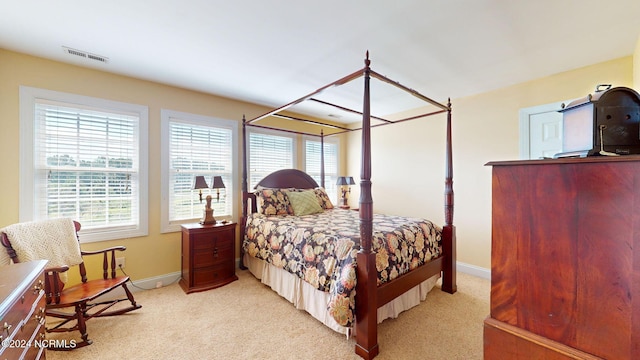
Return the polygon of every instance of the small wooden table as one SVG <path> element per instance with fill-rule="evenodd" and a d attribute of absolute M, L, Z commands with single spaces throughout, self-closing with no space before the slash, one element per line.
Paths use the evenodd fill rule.
<path fill-rule="evenodd" d="M 203 291 L 219 287 L 227 284 L 238 279 L 235 273 L 235 240 L 236 222 L 223 223 L 219 222 L 212 225 L 202 225 L 198 223 L 182 225 L 182 274 L 179 283 L 182 288 L 187 294 L 192 292 Z"/>

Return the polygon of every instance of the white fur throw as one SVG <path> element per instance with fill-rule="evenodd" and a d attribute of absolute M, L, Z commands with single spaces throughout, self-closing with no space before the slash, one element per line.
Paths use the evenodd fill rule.
<path fill-rule="evenodd" d="M 49 260 L 47 267 L 56 267 L 64 265 L 72 266 L 80 264 L 83 260 L 82 259 L 73 221 L 67 218 L 18 223 L 6 227 L 2 230 L 7 236 L 13 248 L 16 252 L 19 261 L 23 262 L 42 259 Z M 61 280 L 66 281 L 65 276 Z"/>

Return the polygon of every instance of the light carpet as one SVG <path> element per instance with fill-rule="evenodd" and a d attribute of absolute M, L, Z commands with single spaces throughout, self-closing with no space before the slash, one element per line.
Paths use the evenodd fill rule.
<path fill-rule="evenodd" d="M 304 312 L 299 310 L 257 280 L 248 271 L 236 270 L 239 280 L 220 288 L 186 295 L 176 283 L 162 288 L 135 292 L 136 301 L 142 305 L 141 309 L 121 316 L 91 319 L 87 322 L 89 338 L 94 341 L 93 345 L 71 351 L 47 351 L 48 360 L 99 359 L 361 359 L 354 353 L 355 341 L 331 330 Z M 380 353 L 376 359 L 462 359 L 467 360 L 482 359 L 483 349 L 482 337 L 483 321 L 489 313 L 490 281 L 458 272 L 458 293 L 451 295 L 441 291 L 438 284 L 420 305 L 400 314 L 399 318 L 386 320 L 379 325 L 378 334 Z M 48 334 L 48 339 L 65 339 L 68 334 Z"/>

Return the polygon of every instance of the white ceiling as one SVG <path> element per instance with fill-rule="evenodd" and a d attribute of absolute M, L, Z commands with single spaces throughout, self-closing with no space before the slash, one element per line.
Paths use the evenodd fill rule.
<path fill-rule="evenodd" d="M 0 48 L 260 104 L 277 107 L 296 99 L 363 67 L 365 52 L 370 51 L 371 69 L 438 101 L 470 95 L 633 54 L 640 32 L 640 0 L 333 0 L 315 1 L 293 0 L 136 0 L 89 1 L 85 0 L 0 0 Z M 88 60 L 64 53 L 64 46 L 107 57 L 107 63 Z"/>

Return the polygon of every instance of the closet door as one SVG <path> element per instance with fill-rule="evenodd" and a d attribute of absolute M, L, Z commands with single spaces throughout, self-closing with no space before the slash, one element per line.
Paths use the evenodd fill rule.
<path fill-rule="evenodd" d="M 551 158 L 556 154 L 562 152 L 562 114 L 557 111 L 561 109 L 561 102 L 526 108 L 520 110 L 520 151 L 521 159 L 539 159 L 545 157 Z"/>

